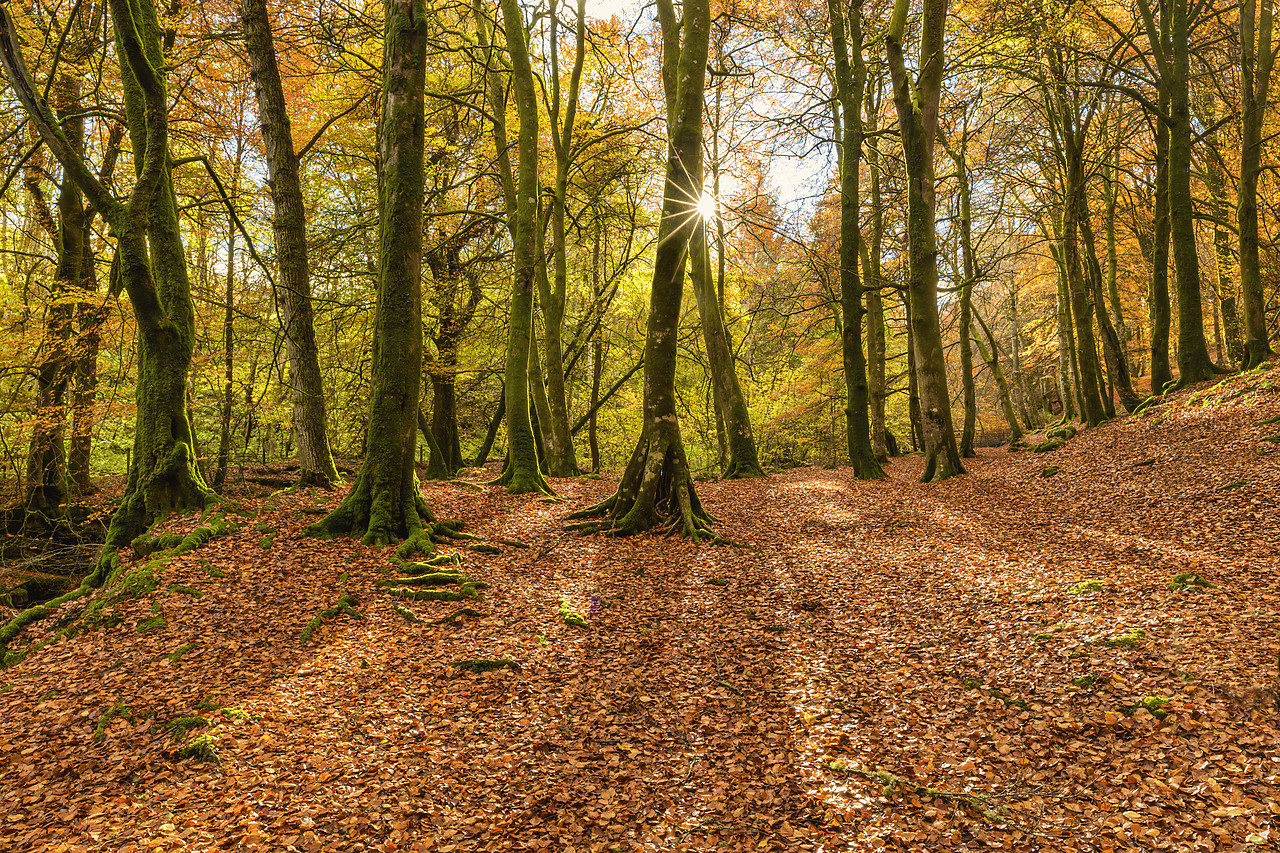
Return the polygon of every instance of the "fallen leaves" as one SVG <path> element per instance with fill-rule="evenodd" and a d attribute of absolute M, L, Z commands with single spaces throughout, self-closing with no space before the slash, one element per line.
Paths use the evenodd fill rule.
<path fill-rule="evenodd" d="M 609 494 L 609 481 L 557 481 L 562 506 L 446 482 L 423 485 L 429 504 L 486 541 L 528 545 L 462 557 L 466 575 L 488 583 L 482 611 L 426 600 L 407 607 L 384 589 L 390 551 L 298 536 L 317 504 L 335 505 L 339 496 L 307 491 L 251 507 L 276 538 L 265 551 L 254 523 L 172 561 L 157 592 L 167 625 L 139 635 L 134 626 L 152 614 L 150 597 L 120 602 L 120 624 L 45 647 L 0 677 L 0 847 L 16 850 L 835 850 L 1270 850 L 1280 812 L 1276 661 L 1280 646 L 1279 456 L 1255 453 L 1280 400 L 1273 392 L 1210 407 L 1167 404 L 1153 415 L 1084 432 L 1056 452 L 1050 481 L 1033 455 L 985 451 L 963 479 L 921 486 L 918 459 L 895 460 L 890 481 L 858 483 L 848 470 L 799 469 L 764 480 L 700 484 L 700 494 L 738 549 L 657 538 L 565 537 L 561 515 Z M 366 619 L 321 619 L 307 645 L 298 632 L 349 590 Z M 200 736 L 214 737 L 220 764 L 173 757 Z M 199 713 L 211 724 L 174 741 L 163 724 Z M 1192 573 L 1218 586 L 1171 590 L 1170 579 Z M 870 779 L 831 769 L 830 761 L 881 775 Z M 975 802 L 1008 822 L 986 820 Z"/>

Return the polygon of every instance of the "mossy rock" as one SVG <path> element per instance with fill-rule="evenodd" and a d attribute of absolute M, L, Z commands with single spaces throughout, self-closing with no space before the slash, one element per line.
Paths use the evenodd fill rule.
<path fill-rule="evenodd" d="M 1060 439 L 1049 439 L 1032 447 L 1032 452 L 1037 454 L 1056 451 L 1062 448 L 1065 443 Z"/>
<path fill-rule="evenodd" d="M 1117 648 L 1134 649 L 1146 639 L 1145 631 L 1140 628 L 1134 628 L 1124 634 L 1109 638 L 1098 640 L 1098 644 L 1107 648 Z"/>
<path fill-rule="evenodd" d="M 1049 478 L 1054 476 L 1059 472 L 1059 468 L 1056 466 L 1046 466 L 1041 469 L 1041 478 Z"/>
<path fill-rule="evenodd" d="M 1105 586 L 1105 582 L 1094 579 L 1081 582 L 1070 587 L 1065 591 L 1070 595 L 1077 596 L 1086 593 L 1101 591 Z"/>
<path fill-rule="evenodd" d="M 1052 440 L 1059 440 L 1064 442 L 1074 437 L 1078 434 L 1078 429 L 1073 425 L 1068 424 L 1049 430 L 1046 434 L 1046 438 Z"/>
<path fill-rule="evenodd" d="M 477 673 L 485 673 L 505 668 L 517 673 L 522 672 L 522 666 L 517 662 L 508 658 L 488 659 L 466 660 L 451 662 L 451 666 L 462 671 Z"/>
<path fill-rule="evenodd" d="M 1168 584 L 1168 588 L 1173 591 L 1179 591 L 1186 590 L 1196 592 L 1200 592 L 1208 588 L 1216 588 L 1217 585 L 1195 572 L 1181 572 L 1171 578 Z"/>
<path fill-rule="evenodd" d="M 1123 713 L 1127 716 L 1132 716 L 1140 710 L 1145 710 L 1158 720 L 1164 720 L 1169 714 L 1169 700 L 1153 696 L 1147 696 L 1135 704 L 1122 709 Z"/>

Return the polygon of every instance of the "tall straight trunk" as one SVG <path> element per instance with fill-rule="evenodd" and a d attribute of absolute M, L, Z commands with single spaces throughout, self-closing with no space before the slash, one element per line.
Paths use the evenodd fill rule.
<path fill-rule="evenodd" d="M 1189 0 L 1172 0 L 1172 55 L 1162 79 L 1166 79 L 1170 95 L 1169 182 L 1170 235 L 1175 261 L 1179 327 L 1177 359 L 1180 372 L 1179 385 L 1184 386 L 1213 378 L 1215 374 L 1205 338 L 1198 255 L 1194 222 L 1194 207 L 1191 188 L 1192 150 L 1192 131 L 1189 101 L 1189 8 Z"/>
<path fill-rule="evenodd" d="M 592 371 L 588 434 L 592 473 L 599 473 L 601 466 L 597 417 L 600 400 L 600 383 L 602 378 L 604 349 L 601 337 L 601 330 L 598 324 L 591 334 L 591 357 Z M 594 236 L 591 273 L 592 293 L 597 296 L 601 293 L 601 245 L 602 241 L 601 228 L 597 226 Z"/>
<path fill-rule="evenodd" d="M 513 266 L 504 387 L 508 447 L 503 473 L 494 483 L 505 485 L 509 492 L 553 494 L 542 473 L 537 439 L 534 432 L 530 403 L 531 382 L 530 365 L 534 335 L 534 295 L 538 261 L 538 156 L 539 122 L 534 79 L 529 57 L 523 14 L 517 0 L 501 0 L 500 5 L 519 123 L 516 148 L 518 165 L 516 177 L 512 177 L 506 152 L 505 105 L 500 83 L 491 77 L 489 87 L 500 173 L 507 204 L 508 226 L 513 242 Z M 476 12 L 482 47 L 487 47 L 487 29 Z"/>
<path fill-rule="evenodd" d="M 234 373 L 234 317 L 235 279 L 234 275 L 236 232 L 234 223 L 229 221 L 227 247 L 228 251 L 224 298 L 223 334 L 224 358 L 224 385 L 223 389 L 218 452 L 212 485 L 213 489 L 220 492 L 224 485 L 228 465 L 231 439 L 231 422 L 233 409 Z"/>
<path fill-rule="evenodd" d="M 885 430 L 886 380 L 886 346 L 884 305 L 881 290 L 883 283 L 881 271 L 881 258 L 884 230 L 884 215 L 880 177 L 880 155 L 877 135 L 865 140 L 870 177 L 870 236 L 861 246 L 867 252 L 864 261 L 865 279 L 868 379 L 872 446 L 877 459 L 883 463 L 888 460 Z M 867 99 L 867 116 L 878 115 L 878 106 L 869 92 Z"/>
<path fill-rule="evenodd" d="M 1023 437 L 1024 432 L 1015 415 L 1008 384 L 1000 362 L 1000 351 L 997 340 L 981 316 L 975 310 L 974 314 L 991 347 L 989 351 L 981 335 L 973 335 L 973 341 L 977 346 L 981 357 L 990 370 L 997 390 L 997 394 L 1010 434 L 1009 441 L 1011 445 Z"/>
<path fill-rule="evenodd" d="M 1087 278 L 1093 292 L 1092 300 L 1096 319 L 1102 339 L 1104 357 L 1112 393 L 1119 396 L 1122 406 L 1129 412 L 1134 412 L 1141 400 L 1133 390 L 1120 334 L 1113 324 L 1107 309 L 1107 301 L 1103 293 L 1103 274 L 1097 258 L 1094 234 L 1087 215 L 1080 221 L 1082 242 L 1084 246 L 1088 272 Z"/>
<path fill-rule="evenodd" d="M 908 388 L 908 419 L 910 431 L 910 443 L 914 451 L 924 450 L 924 436 L 918 378 L 916 349 L 914 343 L 914 335 L 912 321 L 911 299 L 909 291 L 903 291 L 902 296 L 905 317 Z"/>
<path fill-rule="evenodd" d="M 422 383 L 423 337 L 421 310 L 421 266 L 423 247 L 424 160 L 424 94 L 428 11 L 421 0 L 384 0 L 384 70 L 378 138 L 379 192 L 379 265 L 365 459 L 357 478 L 342 503 L 322 521 L 306 529 L 311 536 L 362 534 L 362 543 L 378 547 L 404 538 L 396 553 L 403 558 L 414 551 L 430 552 L 433 517 L 419 492 L 415 470 L 418 405 Z"/>
<path fill-rule="evenodd" d="M 246 50 L 249 56 L 268 169 L 267 176 L 275 213 L 272 221 L 279 269 L 275 292 L 289 364 L 293 435 L 299 460 L 301 484 L 331 488 L 341 480 L 332 458 L 327 431 L 326 403 L 315 336 L 306 232 L 306 217 L 300 180 L 300 163 L 295 148 L 265 0 L 242 0 L 241 10 Z"/>
<path fill-rule="evenodd" d="M 906 67 L 902 41 L 910 4 L 907 0 L 895 0 L 894 12 L 885 38 L 900 129 L 908 188 L 907 232 L 908 236 L 908 289 L 911 294 L 911 315 L 926 458 L 922 481 L 935 481 L 964 473 L 954 433 L 937 303 L 937 249 L 933 152 L 944 67 L 943 52 L 947 0 L 923 0 L 918 77 L 913 81 Z"/>
<path fill-rule="evenodd" d="M 1239 278 L 1243 305 L 1245 349 L 1244 367 L 1250 370 L 1273 356 L 1268 334 L 1259 255 L 1259 231 L 1257 201 L 1259 179 L 1262 173 L 1262 133 L 1275 55 L 1272 40 L 1274 14 L 1272 0 L 1240 0 L 1241 70 L 1241 108 L 1242 130 L 1237 205 L 1237 217 L 1239 236 Z"/>
<path fill-rule="evenodd" d="M 1125 321 L 1123 307 L 1118 285 L 1118 259 L 1116 235 L 1115 231 L 1118 183 L 1115 177 L 1113 163 L 1107 162 L 1103 167 L 1104 190 L 1104 232 L 1106 260 L 1106 289 L 1112 323 L 1119 341 L 1120 357 L 1128 368 L 1128 353 L 1127 348 L 1130 337 L 1130 332 Z"/>
<path fill-rule="evenodd" d="M 1100 373 L 1093 327 L 1094 308 L 1091 288 L 1086 280 L 1085 262 L 1081 255 L 1080 238 L 1080 222 L 1083 212 L 1080 206 L 1083 196 L 1084 173 L 1083 155 L 1074 133 L 1063 133 L 1066 168 L 1061 232 L 1062 236 L 1063 266 L 1071 302 L 1071 312 L 1075 322 L 1076 356 L 1079 372 L 1078 379 L 1084 420 L 1090 427 L 1102 423 L 1105 419 Z M 1069 114 L 1064 107 L 1061 114 Z"/>
<path fill-rule="evenodd" d="M 761 477 L 764 473 L 759 463 L 745 397 L 737 377 L 731 346 L 712 279 L 708 243 L 709 224 L 700 217 L 690 244 L 689 256 L 692 286 L 698 309 L 708 361 L 709 375 L 715 406 L 723 420 L 728 463 L 721 475 L 727 479 Z"/>
<path fill-rule="evenodd" d="M 840 105 L 840 300 L 842 317 L 841 334 L 843 365 L 847 392 L 846 417 L 846 440 L 850 463 L 859 479 L 878 479 L 886 477 L 872 444 L 870 422 L 870 391 L 862 342 L 863 308 L 863 281 L 859 271 L 860 217 L 860 163 L 864 137 L 861 109 L 865 92 L 866 74 L 861 35 L 861 8 L 856 5 L 842 6 L 841 0 L 828 0 L 828 5 L 837 97 Z"/>
<path fill-rule="evenodd" d="M 971 191 L 967 168 L 967 151 L 968 133 L 967 116 L 957 147 L 952 147 L 943 136 L 939 140 L 956 167 L 959 201 L 959 221 L 962 280 L 959 291 L 958 342 L 960 349 L 961 378 L 964 415 L 960 444 L 960 454 L 964 459 L 976 456 L 974 448 L 977 415 L 976 392 L 974 383 L 971 340 L 972 336 L 972 289 L 977 274 L 971 230 Z"/>
<path fill-rule="evenodd" d="M 1053 248 L 1053 254 L 1057 271 L 1057 280 L 1056 309 L 1055 313 L 1058 347 L 1058 380 L 1060 397 L 1063 409 L 1062 414 L 1068 419 L 1074 419 L 1077 414 L 1076 398 L 1072 355 L 1075 347 L 1071 323 L 1069 296 L 1060 248 Z"/>
<path fill-rule="evenodd" d="M 82 196 L 74 182 L 65 175 L 59 187 L 55 213 L 49 209 L 42 185 L 42 170 L 37 151 L 24 167 L 24 183 L 29 191 L 37 220 L 54 243 L 57 255 L 40 348 L 42 358 L 35 372 L 35 402 L 32 434 L 28 446 L 22 502 L 23 523 L 49 529 L 65 524 L 70 487 L 67 464 L 66 424 L 67 420 L 66 392 L 76 366 L 72 355 L 74 307 L 71 296 L 80 285 L 88 231 Z M 60 126 L 77 156 L 83 156 L 84 120 L 79 114 L 79 86 L 64 80 L 58 88 Z"/>
<path fill-rule="evenodd" d="M 710 526 L 714 520 L 702 506 L 693 483 L 680 433 L 674 391 L 677 342 L 686 255 L 696 227 L 695 212 L 700 190 L 704 90 L 711 16 L 708 0 L 684 0 L 682 21 L 677 19 L 672 0 L 658 0 L 657 6 L 663 44 L 662 78 L 668 106 L 668 160 L 646 335 L 644 366 L 645 376 L 642 433 L 615 494 L 599 504 L 572 514 L 569 518 L 600 518 L 577 526 L 584 530 L 607 528 L 620 534 L 663 528 L 697 539 L 716 537 Z"/>
<path fill-rule="evenodd" d="M 1169 131 L 1164 122 L 1157 119 L 1155 123 L 1156 167 L 1153 217 L 1154 231 L 1152 249 L 1152 271 L 1150 301 L 1151 309 L 1151 395 L 1159 395 L 1169 383 L 1173 381 L 1169 349 L 1171 322 L 1171 307 L 1169 285 L 1170 231 L 1168 165 Z"/>
<path fill-rule="evenodd" d="M 556 174 L 550 212 L 552 238 L 551 257 L 554 267 L 554 280 L 548 283 L 545 276 L 540 278 L 540 301 L 544 322 L 543 347 L 548 418 L 543 419 L 542 431 L 548 447 L 549 472 L 558 477 L 571 477 L 579 474 L 572 438 L 570 434 L 561 338 L 566 302 L 568 276 L 567 263 L 566 222 L 569 173 L 574 161 L 573 146 L 580 83 L 585 55 L 585 0 L 577 0 L 575 27 L 575 51 L 567 96 L 562 102 L 558 55 L 558 16 L 552 12 L 550 37 L 552 102 L 550 106 L 552 147 L 556 162 Z"/>

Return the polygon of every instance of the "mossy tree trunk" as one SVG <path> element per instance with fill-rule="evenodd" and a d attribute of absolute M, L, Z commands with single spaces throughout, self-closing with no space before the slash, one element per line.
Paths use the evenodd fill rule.
<path fill-rule="evenodd" d="M 622 535 L 660 528 L 696 539 L 713 538 L 711 515 L 703 508 L 694 487 L 680 433 L 674 390 L 677 342 L 686 255 L 696 227 L 697 203 L 700 194 L 703 98 L 709 42 L 710 12 L 708 0 L 685 0 L 682 22 L 677 20 L 672 0 L 657 0 L 663 39 L 662 77 L 667 101 L 669 146 L 662 217 L 660 223 L 646 336 L 643 430 L 615 494 L 602 503 L 571 515 L 570 518 L 602 518 L 600 522 L 576 525 L 583 529 L 609 529 Z"/>
<path fill-rule="evenodd" d="M 300 181 L 300 162 L 295 148 L 265 0 L 242 0 L 241 12 L 268 166 L 268 181 L 275 211 L 273 226 L 279 271 L 275 291 L 289 364 L 293 432 L 300 468 L 300 483 L 331 488 L 340 481 L 328 441 L 326 405 L 315 335 L 306 233 L 306 217 Z"/>
<path fill-rule="evenodd" d="M 913 82 L 905 63 L 903 40 L 910 4 L 907 0 L 895 0 L 893 15 L 886 36 L 886 47 L 900 129 L 907 181 L 908 290 L 911 294 L 909 320 L 911 325 L 920 398 L 925 464 L 922 481 L 936 481 L 964 473 L 954 432 L 937 302 L 938 273 L 933 152 L 944 67 L 943 50 L 947 0 L 924 0 L 917 76 Z"/>
<path fill-rule="evenodd" d="M 1015 414 L 1007 381 L 1001 365 L 1001 353 L 997 340 L 981 316 L 975 310 L 973 314 L 990 344 L 989 352 L 980 335 L 973 335 L 973 342 L 977 345 L 980 355 L 992 373 L 1002 411 L 1009 429 L 1011 443 L 1020 439 L 1024 434 L 1021 426 Z"/>
<path fill-rule="evenodd" d="M 1107 300 L 1103 292 L 1104 285 L 1101 267 L 1097 257 L 1095 237 L 1086 212 L 1080 223 L 1080 230 L 1088 273 L 1087 280 L 1093 294 L 1092 301 L 1096 320 L 1102 338 L 1103 354 L 1111 386 L 1111 393 L 1118 396 L 1126 411 L 1134 412 L 1141 400 L 1132 388 L 1128 365 L 1123 349 L 1122 339 L 1107 310 Z"/>
<path fill-rule="evenodd" d="M 568 279 L 566 227 L 569 174 L 575 162 L 574 135 L 578 106 L 580 84 L 586 51 L 586 16 L 585 0 L 578 0 L 575 22 L 575 50 L 567 95 L 563 96 L 559 70 L 558 16 L 552 13 L 549 43 L 551 55 L 551 102 L 548 109 L 552 124 L 550 136 L 556 164 L 555 184 L 550 202 L 551 258 L 555 275 L 539 277 L 540 302 L 544 322 L 542 347 L 548 415 L 543 426 L 549 472 L 556 477 L 573 477 L 579 474 L 569 423 L 562 338 Z"/>
<path fill-rule="evenodd" d="M 1149 298 L 1151 318 L 1151 395 L 1159 395 L 1173 379 L 1169 348 L 1171 325 L 1171 306 L 1169 286 L 1170 232 L 1168 166 L 1169 132 L 1167 125 L 1157 117 L 1155 121 L 1155 184 L 1153 210 L 1152 274 Z"/>
<path fill-rule="evenodd" d="M 506 101 L 503 84 L 496 71 L 492 24 L 486 20 L 478 0 L 473 5 L 479 44 L 489 59 L 487 93 L 498 155 L 497 163 L 506 202 L 508 224 L 513 246 L 513 267 L 504 384 L 507 451 L 503 472 L 494 482 L 506 486 L 508 492 L 553 494 L 540 468 L 540 456 L 530 407 L 530 359 L 534 356 L 534 296 L 538 259 L 538 161 L 539 121 L 534 78 L 526 42 L 526 27 L 521 8 L 515 0 L 500 0 L 503 27 L 519 124 L 517 139 L 517 175 L 513 175 L 507 153 L 508 143 L 505 121 Z"/>
<path fill-rule="evenodd" d="M 161 27 L 152 4 L 111 0 L 109 6 L 113 21 L 129 137 L 135 166 L 135 185 L 126 200 L 117 200 L 89 169 L 30 80 L 19 51 L 13 23 L 6 9 L 0 9 L 0 54 L 16 96 L 47 147 L 116 237 L 119 276 L 133 308 L 138 330 L 137 416 L 133 450 L 125 490 L 108 530 L 103 556 L 87 583 L 100 583 L 114 562 L 115 551 L 141 533 L 160 515 L 205 505 L 213 498 L 197 467 L 190 424 L 185 409 L 185 388 L 194 342 L 194 313 L 172 183 L 168 138 L 167 93 Z"/>
<path fill-rule="evenodd" d="M 862 342 L 863 310 L 863 280 L 859 270 L 860 218 L 860 166 L 864 139 L 862 113 L 866 82 L 866 68 L 863 56 L 860 4 L 842 4 L 841 0 L 828 0 L 830 35 L 833 49 L 836 93 L 839 105 L 840 174 L 840 287 L 842 359 L 846 386 L 846 444 L 850 463 L 859 479 L 880 479 L 886 477 L 872 442 L 870 419 L 870 391 Z"/>
<path fill-rule="evenodd" d="M 1272 0 L 1241 0 L 1240 15 L 1241 118 L 1242 130 L 1237 205 L 1237 216 L 1239 239 L 1239 277 L 1244 318 L 1245 369 L 1253 369 L 1273 356 L 1268 334 L 1259 253 L 1259 233 L 1257 200 L 1259 180 L 1262 173 L 1262 133 L 1275 55 L 1272 39 L 1274 15 Z"/>
<path fill-rule="evenodd" d="M 427 10 L 422 0 L 384 0 L 385 38 L 378 147 L 379 159 L 379 274 L 371 371 L 372 377 L 365 461 L 348 495 L 328 517 L 306 529 L 311 536 L 358 534 L 366 545 L 380 546 L 405 538 L 399 554 L 430 549 L 430 513 L 419 492 L 414 468 L 418 407 L 422 378 L 421 260 L 423 243 L 424 161 L 424 98 Z"/>

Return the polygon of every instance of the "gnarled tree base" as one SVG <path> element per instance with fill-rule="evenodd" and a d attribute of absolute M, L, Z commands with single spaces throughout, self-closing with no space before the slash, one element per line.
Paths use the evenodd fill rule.
<path fill-rule="evenodd" d="M 416 476 L 411 474 L 412 484 L 408 489 L 375 491 L 369 469 L 373 466 L 366 464 L 345 499 L 324 519 L 303 529 L 303 535 L 324 539 L 346 536 L 359 537 L 363 545 L 378 547 L 400 542 L 395 555 L 402 559 L 418 552 L 431 557 L 434 553 L 434 517 L 418 490 Z"/>
<path fill-rule="evenodd" d="M 966 474 L 955 443 L 951 442 L 935 449 L 932 455 L 927 456 L 925 467 L 919 482 L 938 482 L 949 478 Z"/>
<path fill-rule="evenodd" d="M 570 514 L 568 519 L 600 519 L 568 525 L 570 529 L 591 533 L 605 530 L 619 536 L 654 531 L 684 535 L 696 541 L 721 541 L 712 528 L 716 519 L 704 509 L 697 494 L 678 434 L 652 437 L 646 431 L 632 457 L 615 494 L 601 503 Z"/>
<path fill-rule="evenodd" d="M 499 476 L 486 484 L 506 487 L 506 491 L 511 494 L 521 494 L 536 493 L 555 498 L 557 495 L 547 482 L 540 467 L 536 465 L 513 466 L 509 455 L 504 462 L 503 470 Z"/>

